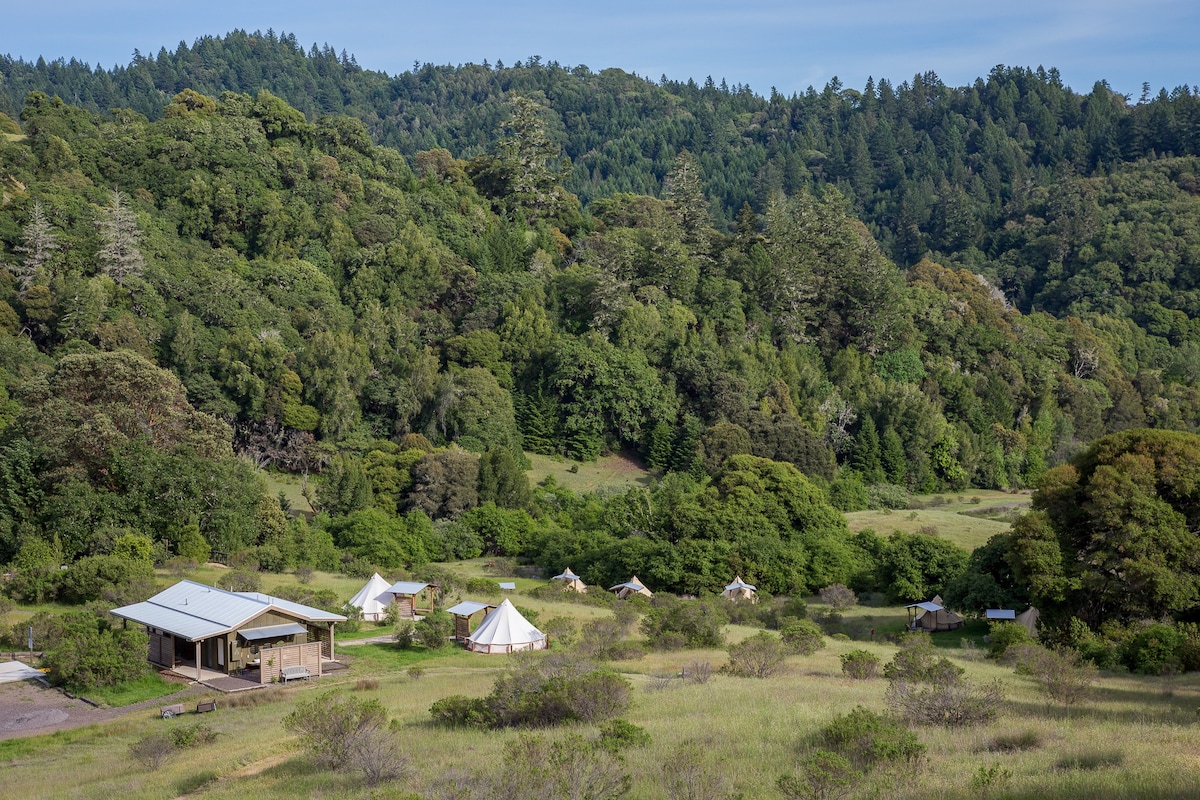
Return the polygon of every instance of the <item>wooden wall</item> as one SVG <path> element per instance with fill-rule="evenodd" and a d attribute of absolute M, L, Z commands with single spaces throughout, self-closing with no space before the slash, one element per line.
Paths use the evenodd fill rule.
<path fill-rule="evenodd" d="M 310 642 L 305 644 L 289 645 L 273 648 L 265 648 L 260 651 L 261 664 L 260 673 L 260 682 L 264 684 L 271 683 L 278 679 L 283 667 L 299 665 L 305 666 L 313 676 L 321 676 L 322 642 Z"/>

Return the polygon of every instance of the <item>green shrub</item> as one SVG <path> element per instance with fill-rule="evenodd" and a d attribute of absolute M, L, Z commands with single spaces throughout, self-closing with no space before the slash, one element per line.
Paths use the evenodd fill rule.
<path fill-rule="evenodd" d="M 777 787 L 786 800 L 825 800 L 842 796 L 860 775 L 848 759 L 839 754 L 824 750 L 818 750 L 806 756 L 801 762 L 798 774 L 785 774 L 778 779 Z"/>
<path fill-rule="evenodd" d="M 198 723 L 190 726 L 174 728 L 169 735 L 173 745 L 180 749 L 213 743 L 217 735 L 210 726 L 204 723 Z"/>
<path fill-rule="evenodd" d="M 615 753 L 628 748 L 646 746 L 651 743 L 651 736 L 645 729 L 620 718 L 615 718 L 603 722 L 600 727 L 600 734 L 597 744 Z"/>
<path fill-rule="evenodd" d="M 490 694 L 483 698 L 469 698 L 457 695 L 440 700 L 430 708 L 434 719 L 445 724 L 490 727 L 543 727 L 572 721 L 598 722 L 618 716 L 628 707 L 631 691 L 628 680 L 614 672 L 596 668 L 587 662 L 566 654 L 519 661 L 515 669 L 497 680 Z"/>
<path fill-rule="evenodd" d="M 661 595 L 655 598 L 648 613 L 643 618 L 640 625 L 652 648 L 665 650 L 678 649 L 683 647 L 700 648 L 716 648 L 724 645 L 724 636 L 722 628 L 727 619 L 725 608 L 716 601 L 686 601 L 667 595 Z"/>
<path fill-rule="evenodd" d="M 448 726 L 459 727 L 493 727 L 494 719 L 490 712 L 485 698 L 471 698 L 464 695 L 452 695 L 436 701 L 430 708 L 430 712 L 435 722 Z"/>
<path fill-rule="evenodd" d="M 500 595 L 502 590 L 498 582 L 485 578 L 478 577 L 469 579 L 466 584 L 466 590 L 471 593 L 492 596 Z"/>
<path fill-rule="evenodd" d="M 375 698 L 357 698 L 328 691 L 301 703 L 283 719 L 283 727 L 297 734 L 318 766 L 337 770 L 360 766 L 360 759 L 366 755 L 359 748 L 375 734 L 386 728 L 388 714 L 382 704 Z"/>
<path fill-rule="evenodd" d="M 864 680 L 873 678 L 879 675 L 881 660 L 874 654 L 866 650 L 858 649 L 840 655 L 843 673 L 856 680 Z"/>
<path fill-rule="evenodd" d="M 877 483 L 869 486 L 867 491 L 868 501 L 868 508 L 875 509 L 890 509 L 895 510 L 908 508 L 911 501 L 911 494 L 903 487 L 890 484 Z"/>
<path fill-rule="evenodd" d="M 1003 698 L 1002 691 L 998 682 L 979 686 L 964 680 L 924 684 L 901 681 L 893 681 L 889 686 L 887 700 L 889 706 L 909 724 L 925 724 L 949 727 L 965 727 L 989 723 L 997 717 Z"/>
<path fill-rule="evenodd" d="M 994 622 L 989 625 L 988 657 L 995 659 L 1002 658 L 1010 648 L 1032 642 L 1033 638 L 1024 625 L 1016 622 Z"/>
<path fill-rule="evenodd" d="M 740 677 L 766 678 L 778 673 L 783 669 L 786 652 L 783 642 L 776 636 L 763 631 L 729 647 L 729 662 L 721 669 L 728 674 Z"/>
<path fill-rule="evenodd" d="M 45 659 L 53 682 L 83 691 L 102 686 L 112 686 L 139 678 L 149 670 L 145 655 L 149 646 L 149 637 L 143 631 L 128 629 L 110 629 L 96 616 L 87 612 L 72 612 L 61 616 L 62 629 L 58 639 L 46 650 Z"/>
<path fill-rule="evenodd" d="M 946 658 L 937 656 L 932 644 L 919 640 L 914 645 L 902 648 L 884 668 L 884 676 L 890 680 L 901 680 L 909 682 L 954 683 L 960 679 L 965 670 L 954 664 Z"/>
<path fill-rule="evenodd" d="M 437 610 L 425 616 L 414 624 L 414 634 L 417 640 L 428 649 L 439 649 L 447 647 L 451 644 L 451 639 L 454 634 L 454 620 L 450 614 L 442 610 Z"/>
<path fill-rule="evenodd" d="M 780 632 L 780 637 L 786 650 L 791 653 L 810 656 L 826 646 L 823 638 L 821 629 L 813 622 L 808 620 L 797 620 L 787 624 Z"/>
<path fill-rule="evenodd" d="M 1132 671 L 1140 674 L 1151 675 L 1175 674 L 1182 671 L 1183 665 L 1180 657 L 1186 638 L 1179 629 L 1173 625 L 1161 623 L 1150 623 L 1133 632 L 1133 635 L 1119 646 L 1119 655 L 1121 662 Z"/>
<path fill-rule="evenodd" d="M 819 743 L 846 758 L 858 769 L 869 769 L 877 764 L 893 762 L 914 762 L 925 754 L 927 748 L 920 743 L 916 736 L 893 717 L 881 715 L 859 706 L 848 714 L 837 717 L 818 734 Z"/>

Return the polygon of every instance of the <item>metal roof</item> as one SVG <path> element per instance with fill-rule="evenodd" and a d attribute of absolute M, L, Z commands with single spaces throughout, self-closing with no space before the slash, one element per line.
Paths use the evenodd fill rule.
<path fill-rule="evenodd" d="M 333 622 L 346 621 L 346 617 L 342 615 L 264 594 L 260 593 L 247 592 L 238 594 L 255 598 L 261 602 L 269 603 L 277 609 L 303 616 L 310 621 Z"/>
<path fill-rule="evenodd" d="M 111 610 L 113 615 L 168 632 L 192 642 L 231 631 L 261 614 L 272 609 L 300 617 L 308 621 L 343 621 L 345 617 L 318 609 L 256 593 L 231 592 L 184 579 L 143 602 Z"/>
<path fill-rule="evenodd" d="M 390 587 L 387 591 L 393 594 L 402 595 L 416 595 L 431 584 L 426 583 L 403 581 L 398 581 Z"/>
<path fill-rule="evenodd" d="M 579 576 L 573 572 L 569 567 L 564 572 L 553 577 L 552 579 L 561 580 L 575 580 L 579 579 Z"/>
<path fill-rule="evenodd" d="M 496 607 L 490 604 L 473 601 L 463 601 L 452 607 L 445 610 L 449 613 L 458 616 L 469 616 L 482 610 Z"/>
<path fill-rule="evenodd" d="M 906 606 L 906 608 L 918 608 L 930 612 L 934 612 L 943 610 L 943 606 L 932 602 L 921 602 L 912 604 Z"/>
<path fill-rule="evenodd" d="M 307 633 L 305 626 L 295 623 L 280 624 L 239 630 L 238 635 L 245 639 L 252 641 L 274 639 L 299 634 Z"/>
<path fill-rule="evenodd" d="M 502 590 L 507 590 L 511 591 L 516 589 L 516 585 L 515 582 L 499 582 L 499 585 Z"/>
<path fill-rule="evenodd" d="M 1014 610 L 1002 609 L 987 609 L 985 613 L 986 619 L 993 620 L 1015 620 L 1016 614 Z"/>
<path fill-rule="evenodd" d="M 744 588 L 749 590 L 756 591 L 756 586 L 744 582 L 739 579 L 725 587 L 724 591 L 731 591 Z"/>
<path fill-rule="evenodd" d="M 621 588 L 629 588 L 635 591 L 647 588 L 645 586 L 637 582 L 630 581 L 625 583 L 615 585 L 609 588 L 609 592 Z"/>

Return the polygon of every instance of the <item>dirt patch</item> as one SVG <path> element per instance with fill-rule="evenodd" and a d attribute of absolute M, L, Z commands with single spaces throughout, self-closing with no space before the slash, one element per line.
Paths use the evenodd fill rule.
<path fill-rule="evenodd" d="M 194 686 L 181 687 L 181 691 L 173 695 L 155 698 L 128 706 L 109 708 L 96 708 L 77 698 L 69 698 L 57 689 L 47 688 L 31 680 L 0 685 L 0 740 L 46 734 L 108 721 L 133 713 L 142 712 L 152 707 L 156 713 L 159 706 L 179 702 L 187 697 L 203 693 L 206 688 Z"/>
<path fill-rule="evenodd" d="M 35 708 L 26 710 L 10 709 L 0 706 L 0 731 L 18 731 L 48 727 L 67 720 L 69 716 L 67 712 L 61 709 L 53 708 Z"/>

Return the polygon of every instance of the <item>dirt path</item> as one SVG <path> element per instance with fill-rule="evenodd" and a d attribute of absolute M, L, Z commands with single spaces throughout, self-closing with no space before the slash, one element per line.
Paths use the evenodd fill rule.
<path fill-rule="evenodd" d="M 0 685 L 0 740 L 52 733 L 108 721 L 130 714 L 154 709 L 156 713 L 159 706 L 182 702 L 189 698 L 212 691 L 202 686 L 180 686 L 179 692 L 126 706 L 107 708 L 97 708 L 79 699 L 70 699 L 56 689 L 47 688 L 34 681 L 22 681 Z"/>

